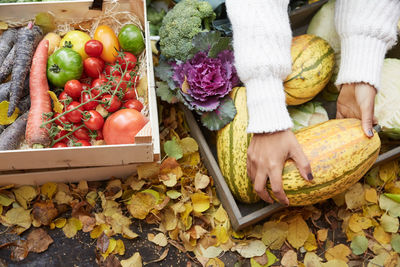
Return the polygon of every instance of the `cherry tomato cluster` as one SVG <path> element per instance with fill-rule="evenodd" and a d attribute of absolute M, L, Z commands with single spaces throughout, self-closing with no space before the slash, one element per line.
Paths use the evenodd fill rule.
<path fill-rule="evenodd" d="M 52 147 L 83 146 L 89 146 L 97 140 L 103 140 L 103 131 L 109 131 L 104 125 L 106 118 L 113 113 L 121 109 L 134 109 L 140 112 L 143 108 L 143 104 L 137 99 L 136 92 L 136 85 L 138 81 L 137 70 L 137 58 L 132 54 L 128 52 L 119 52 L 115 64 L 107 64 L 100 58 L 103 48 L 102 42 L 95 40 L 90 40 L 85 45 L 85 51 L 90 57 L 84 60 L 84 73 L 80 80 L 71 80 L 66 83 L 63 90 L 58 96 L 59 101 L 63 104 L 64 108 L 63 113 L 57 113 L 53 115 L 54 122 L 50 131 L 50 135 L 52 138 Z"/>

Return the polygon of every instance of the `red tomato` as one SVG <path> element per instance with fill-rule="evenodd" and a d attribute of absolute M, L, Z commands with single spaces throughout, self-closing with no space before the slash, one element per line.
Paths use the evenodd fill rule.
<path fill-rule="evenodd" d="M 128 71 L 130 72 L 126 72 L 123 78 L 125 81 L 129 81 L 135 85 L 134 82 L 135 84 L 138 79 L 138 76 L 132 71 Z"/>
<path fill-rule="evenodd" d="M 121 81 L 121 76 L 116 76 L 114 81 L 112 81 L 112 85 L 113 85 L 111 89 L 114 90 L 116 90 L 117 85 L 119 84 L 118 90 L 124 92 L 126 91 L 127 85 L 128 85 L 126 81 L 122 80 L 122 81 L 119 85 L 120 79 Z"/>
<path fill-rule="evenodd" d="M 67 82 L 64 87 L 64 92 L 73 98 L 74 100 L 78 100 L 80 98 L 82 90 L 83 90 L 82 84 L 77 80 L 71 80 Z"/>
<path fill-rule="evenodd" d="M 127 52 L 123 52 L 123 55 L 118 56 L 117 59 L 117 63 L 121 65 L 121 67 L 122 71 L 128 70 L 135 68 L 137 60 L 136 56 L 135 56 L 131 53 Z"/>
<path fill-rule="evenodd" d="M 123 106 L 126 108 L 130 109 L 134 109 L 140 112 L 143 108 L 143 105 L 139 100 L 135 99 L 131 99 L 126 102 L 125 102 Z"/>
<path fill-rule="evenodd" d="M 136 99 L 136 92 L 134 87 L 132 86 L 133 87 L 129 87 L 127 91 L 125 93 L 123 99 L 124 100 Z"/>
<path fill-rule="evenodd" d="M 101 54 L 103 49 L 103 45 L 100 41 L 96 40 L 90 40 L 85 43 L 85 47 L 84 48 L 87 55 L 91 57 L 100 57 Z"/>
<path fill-rule="evenodd" d="M 86 140 L 79 140 L 75 142 L 75 146 L 91 146 L 91 143 Z"/>
<path fill-rule="evenodd" d="M 82 117 L 83 107 L 79 107 L 79 108 L 75 110 L 70 112 L 65 115 L 70 122 L 76 123 L 81 121 Z M 76 101 L 72 101 L 67 107 L 66 110 L 68 111 L 73 109 L 77 107 L 80 103 Z"/>
<path fill-rule="evenodd" d="M 86 59 L 85 59 L 83 63 L 85 73 L 90 77 L 94 78 L 98 78 L 99 76 L 102 72 L 104 68 L 105 64 L 103 60 L 99 58 L 94 57 L 90 57 Z"/>
<path fill-rule="evenodd" d="M 97 138 L 96 136 L 95 140 L 103 140 L 104 138 L 102 133 L 102 129 L 98 130 L 97 131 Z"/>
<path fill-rule="evenodd" d="M 135 137 L 138 132 L 144 127 L 148 120 L 148 119 L 136 110 L 132 109 L 121 109 L 114 113 L 109 116 L 106 120 L 103 129 L 103 133 L 106 144 L 133 144 L 135 141 Z"/>
<path fill-rule="evenodd" d="M 68 134 L 69 132 L 65 130 L 62 130 L 60 131 L 55 135 L 54 140 L 57 140 L 64 136 Z M 66 137 L 64 138 L 58 141 L 61 142 L 68 143 L 69 141 L 68 137 Z"/>
<path fill-rule="evenodd" d="M 73 134 L 77 139 L 84 140 L 90 140 L 89 131 L 84 127 L 77 129 Z"/>
<path fill-rule="evenodd" d="M 114 112 L 118 110 L 121 106 L 122 104 L 120 100 L 119 100 L 117 96 L 113 96 L 109 94 L 107 94 L 102 97 L 101 104 L 108 112 Z"/>
<path fill-rule="evenodd" d="M 52 147 L 55 148 L 59 148 L 68 147 L 66 143 L 60 141 L 60 142 L 55 143 Z"/>
<path fill-rule="evenodd" d="M 91 117 L 89 119 L 85 120 L 84 121 L 85 126 L 89 129 L 92 130 L 98 130 L 102 128 L 104 124 L 104 119 L 101 115 L 100 113 L 95 110 L 91 110 L 86 113 Z"/>
<path fill-rule="evenodd" d="M 73 101 L 72 97 L 71 97 L 64 91 L 62 91 L 58 97 L 59 101 L 64 105 L 64 107 Z"/>
<path fill-rule="evenodd" d="M 98 104 L 98 103 L 95 99 L 92 100 L 84 105 L 83 104 L 83 109 L 88 110 L 92 110 L 96 108 Z M 88 101 L 92 98 L 94 97 L 93 93 L 89 93 L 83 92 L 80 101 L 82 103 L 84 103 Z"/>
<path fill-rule="evenodd" d="M 94 95 L 98 95 L 100 92 L 100 90 L 98 88 L 103 85 L 104 85 L 109 81 L 105 78 L 98 78 L 94 80 L 93 81 L 91 85 L 92 91 L 91 91 Z"/>
<path fill-rule="evenodd" d="M 55 123 L 60 126 L 63 127 L 65 126 L 62 124 L 67 124 L 72 125 L 71 123 L 65 115 L 62 115 L 59 119 L 55 120 Z M 54 115 L 54 119 L 55 118 L 61 114 L 59 113 L 55 113 Z"/>
<path fill-rule="evenodd" d="M 121 74 L 119 70 L 114 66 L 107 64 L 105 67 L 105 72 L 106 76 L 120 76 Z"/>

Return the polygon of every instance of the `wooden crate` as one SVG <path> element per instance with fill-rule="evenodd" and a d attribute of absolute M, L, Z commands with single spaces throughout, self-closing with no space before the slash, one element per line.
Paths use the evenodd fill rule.
<path fill-rule="evenodd" d="M 247 204 L 241 203 L 235 200 L 220 170 L 217 159 L 216 147 L 212 142 L 215 138 L 215 134 L 200 126 L 201 124 L 194 116 L 191 111 L 187 109 L 184 105 L 179 105 L 183 110 L 190 129 L 190 134 L 198 143 L 203 162 L 209 173 L 213 177 L 216 187 L 218 195 L 224 207 L 227 212 L 234 230 L 240 230 L 248 226 L 256 223 L 270 216 L 285 207 L 277 203 L 271 204 L 261 201 L 254 204 Z M 327 0 L 323 0 L 296 10 L 290 14 L 290 18 L 293 34 L 298 35 L 305 33 L 308 24 L 312 17 Z M 375 163 L 375 166 L 396 158 L 400 156 L 400 147 L 398 147 L 380 155 Z M 336 115 L 335 107 L 336 102 L 324 103 L 331 119 Z M 393 54 L 393 50 L 398 49 L 398 47 L 389 52 Z"/>
<path fill-rule="evenodd" d="M 75 173 L 84 170 L 96 170 L 99 175 L 103 167 L 110 166 L 109 170 L 121 167 L 121 170 L 134 170 L 136 165 L 140 163 L 159 161 L 160 152 L 158 118 L 151 50 L 148 24 L 146 20 L 146 5 L 144 0 L 121 0 L 116 3 L 112 2 L 104 2 L 101 10 L 90 9 L 95 5 L 93 1 L 34 2 L 26 3 L 0 4 L 0 21 L 10 22 L 10 25 L 23 19 L 31 21 L 38 12 L 48 11 L 54 14 L 57 21 L 67 21 L 79 18 L 94 18 L 102 15 L 110 9 L 129 10 L 137 15 L 145 30 L 146 54 L 144 58 L 145 66 L 143 74 L 147 76 L 147 93 L 148 115 L 149 121 L 135 138 L 135 144 L 117 145 L 103 145 L 99 146 L 17 150 L 9 151 L 0 151 L 0 184 L 12 183 L 23 174 L 26 183 L 30 174 L 34 177 L 38 177 L 38 173 L 50 172 L 57 169 L 57 173 L 60 173 L 60 168 L 66 170 L 71 169 Z M 97 179 L 106 179 L 106 175 L 100 175 Z M 46 181 L 40 178 L 41 183 Z M 64 180 L 68 180 L 66 174 Z"/>

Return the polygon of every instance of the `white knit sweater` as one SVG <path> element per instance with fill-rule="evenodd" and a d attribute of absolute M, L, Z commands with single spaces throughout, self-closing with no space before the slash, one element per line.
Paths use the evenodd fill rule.
<path fill-rule="evenodd" d="M 293 124 L 287 111 L 283 86 L 283 81 L 291 71 L 291 62 L 290 49 L 292 36 L 287 11 L 289 0 L 226 0 L 227 12 L 233 28 L 233 44 L 235 56 L 235 64 L 240 78 L 247 90 L 247 103 L 249 116 L 248 133 L 274 132 L 291 128 Z M 396 43 L 397 23 L 400 17 L 400 0 L 336 0 L 335 19 L 337 31 L 341 39 L 341 63 L 336 85 L 355 82 L 367 82 L 379 90 L 380 74 L 385 52 Z"/>

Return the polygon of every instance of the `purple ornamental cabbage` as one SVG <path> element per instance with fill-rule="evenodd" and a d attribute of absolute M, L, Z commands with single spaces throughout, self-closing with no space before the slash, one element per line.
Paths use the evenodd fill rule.
<path fill-rule="evenodd" d="M 186 93 L 182 91 L 181 92 L 184 97 L 189 108 L 206 112 L 215 110 L 219 106 L 220 102 L 235 86 L 239 85 L 239 79 L 235 68 L 233 64 L 234 60 L 234 56 L 232 50 L 225 50 L 220 52 L 216 58 L 209 58 L 206 52 L 199 52 L 191 59 L 183 63 L 173 65 L 174 72 L 173 79 L 177 85 L 181 88 L 186 76 L 187 81 L 189 88 Z"/>

